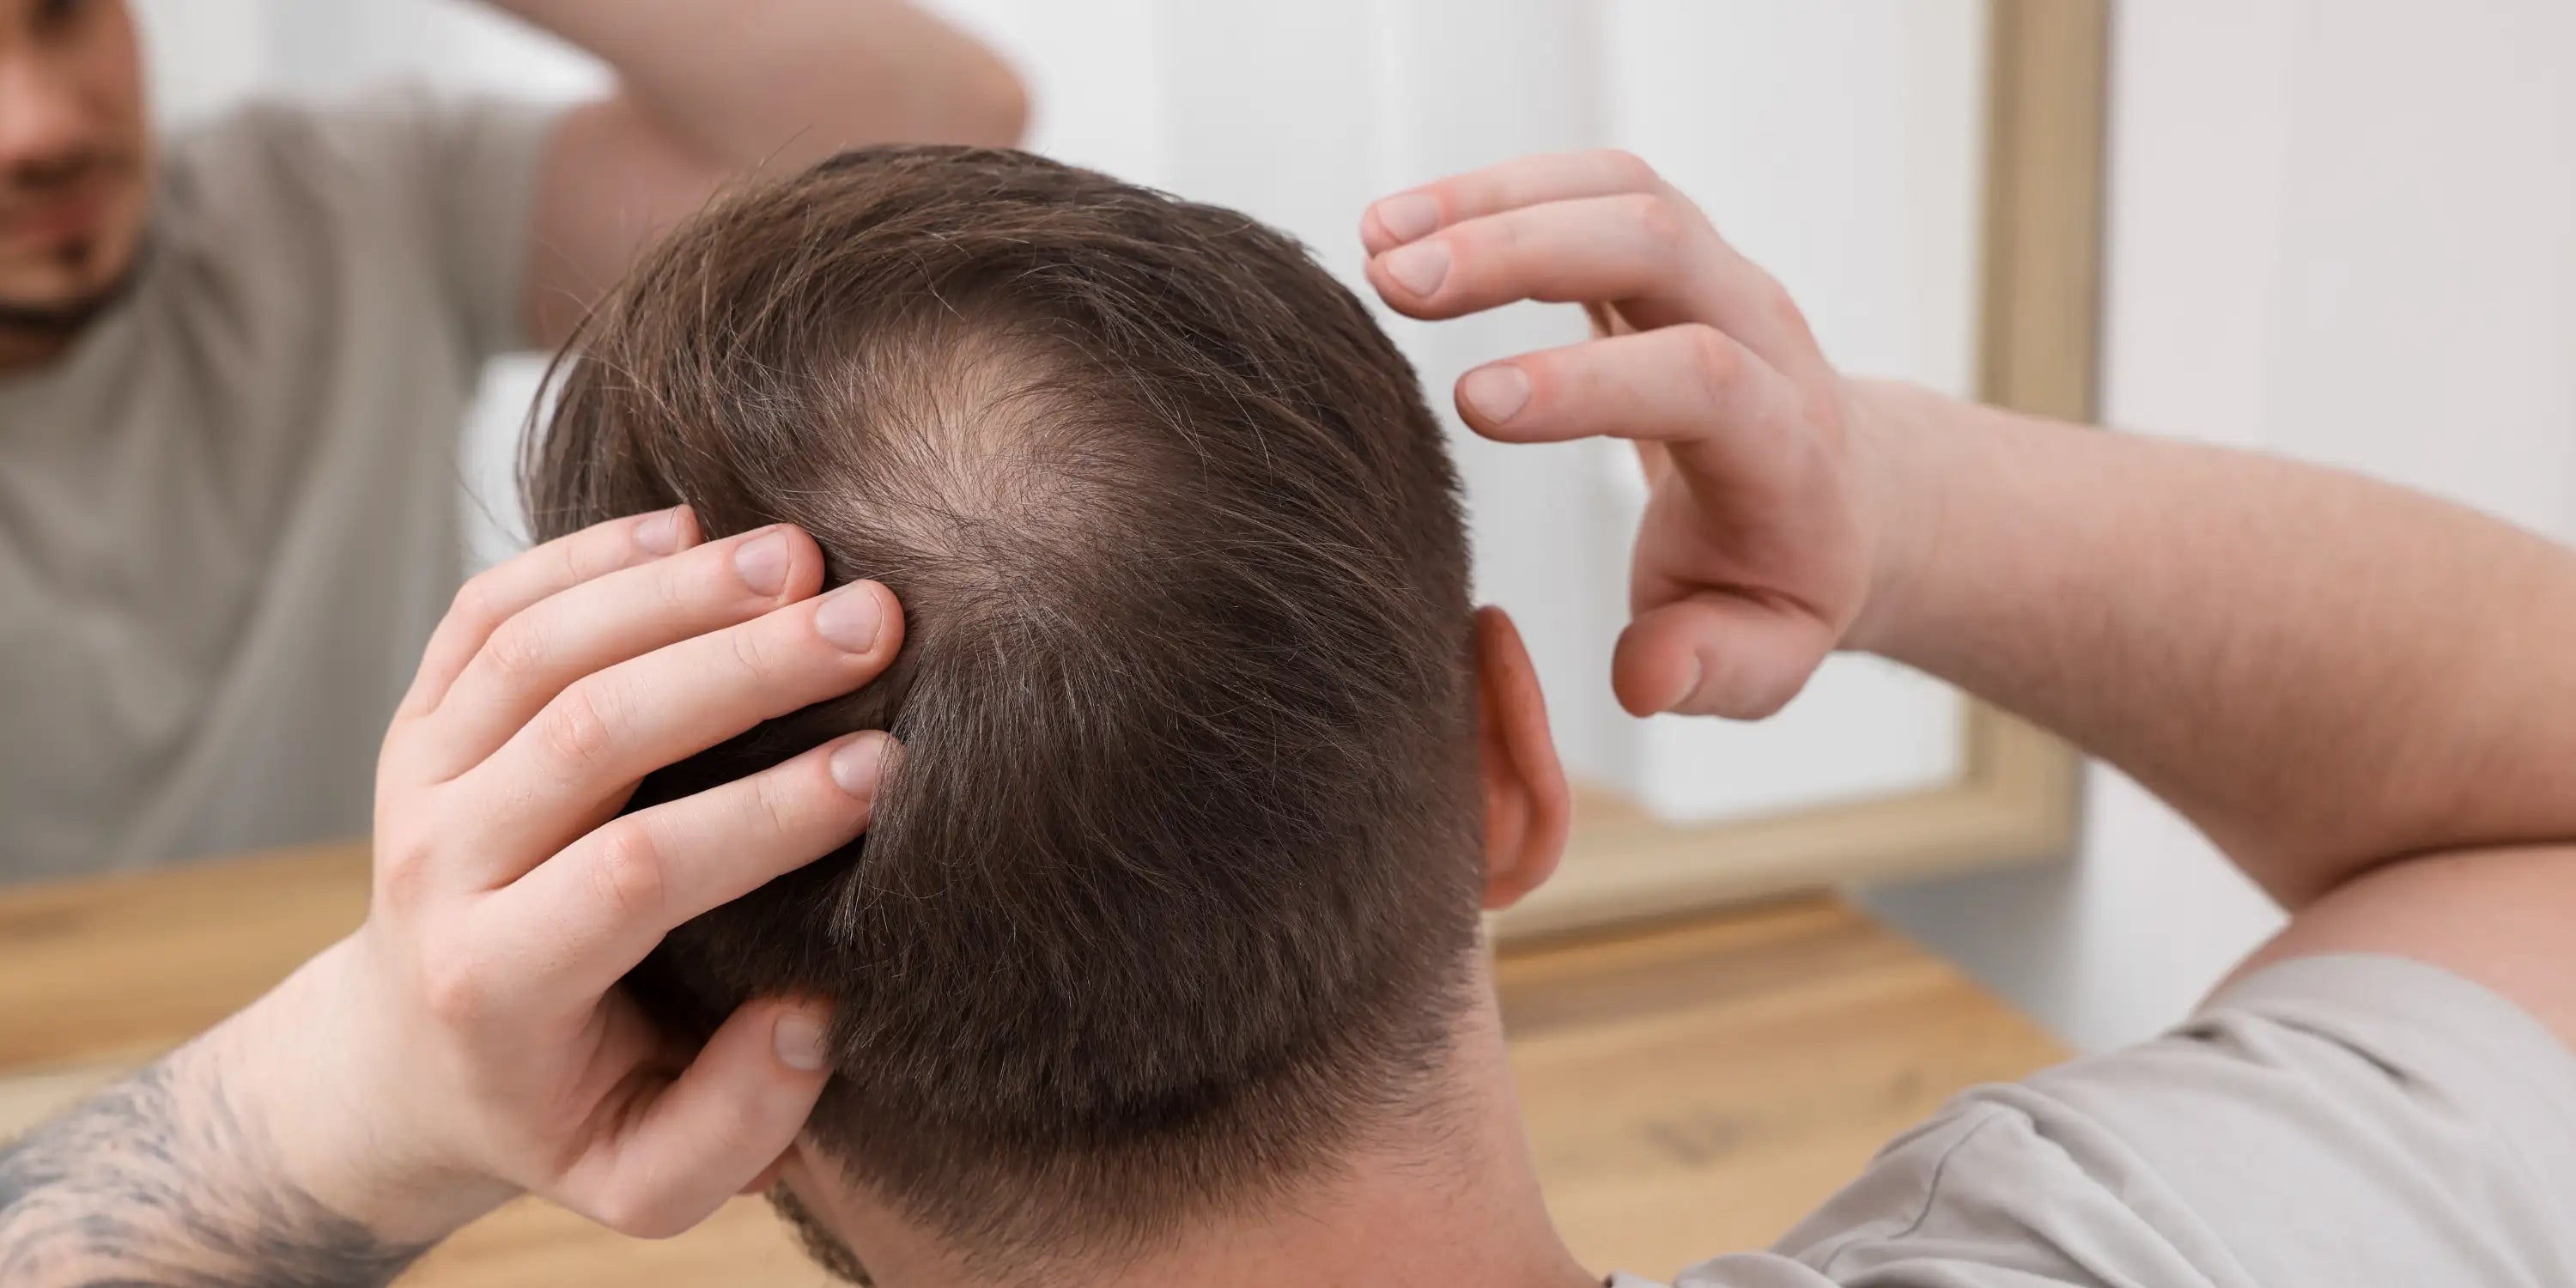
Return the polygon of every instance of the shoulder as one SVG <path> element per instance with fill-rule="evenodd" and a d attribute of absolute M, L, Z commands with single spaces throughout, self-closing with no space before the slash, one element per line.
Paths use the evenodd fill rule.
<path fill-rule="evenodd" d="M 2534 1022 L 2474 983 L 2395 957 L 2307 958 L 2264 971 L 2223 993 L 2190 1021 L 2154 1042 L 2073 1062 L 2018 1083 L 1975 1088 L 1883 1152 L 1859 1179 L 1785 1238 L 1777 1251 L 1832 1283 L 2064 1284 L 2181 1283 L 2236 1286 L 2416 1282 L 2468 1285 L 2576 1281 L 2576 1060 Z"/>
<path fill-rule="evenodd" d="M 443 94 L 410 84 L 330 103 L 261 98 L 172 134 L 166 149 L 165 179 L 172 204 L 216 214 L 304 205 L 347 214 L 428 214 L 459 167 L 473 166 L 497 150 L 515 153 L 516 162 L 533 168 L 544 128 L 559 109 L 513 100 Z"/>
<path fill-rule="evenodd" d="M 530 211 L 545 143 L 559 106 L 436 92 L 410 85 L 329 103 L 261 99 L 174 134 L 168 141 L 153 233 L 162 271 L 182 288 L 173 294 L 198 325 L 278 328 L 299 319 L 328 330 L 351 318 L 376 318 L 417 334 L 424 319 L 446 320 L 462 368 L 515 335 L 517 279 L 532 226 Z"/>

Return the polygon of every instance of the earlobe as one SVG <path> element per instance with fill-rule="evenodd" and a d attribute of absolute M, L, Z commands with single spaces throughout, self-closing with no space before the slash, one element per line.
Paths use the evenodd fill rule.
<path fill-rule="evenodd" d="M 1570 832 L 1570 791 L 1555 750 L 1537 677 L 1516 629 L 1502 609 L 1488 605 L 1476 611 L 1475 628 L 1480 753 L 1486 809 L 1487 880 L 1483 906 L 1490 910 L 1510 907 L 1546 880 L 1554 871 Z"/>

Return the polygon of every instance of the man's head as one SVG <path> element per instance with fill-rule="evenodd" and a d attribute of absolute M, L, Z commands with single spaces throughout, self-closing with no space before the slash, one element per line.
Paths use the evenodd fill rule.
<path fill-rule="evenodd" d="M 608 304 L 559 378 L 558 409 L 529 460 L 529 504 L 541 536 L 684 501 L 712 536 L 786 520 L 818 539 L 832 580 L 879 579 L 906 605 L 904 653 L 877 684 L 769 724 L 648 780 L 637 805 L 705 789 L 857 728 L 891 728 L 903 746 L 862 841 L 678 931 L 633 982 L 657 1012 L 702 1031 L 748 997 L 794 993 L 830 998 L 835 1076 L 809 1126 L 809 1143 L 837 1179 L 979 1269 L 1113 1265 L 1325 1183 L 1347 1159 L 1444 1138 L 1460 1020 L 1484 1005 L 1477 910 L 1542 878 L 1563 838 L 1564 795 L 1525 658 L 1499 614 L 1472 612 L 1455 474 L 1409 367 L 1360 306 L 1291 241 L 1249 219 L 1015 152 L 869 149 L 724 203 L 670 238 Z"/>
<path fill-rule="evenodd" d="M 0 0 L 0 355 L 60 344 L 115 296 L 136 260 L 148 209 L 152 158 L 136 33 L 124 0 Z"/>

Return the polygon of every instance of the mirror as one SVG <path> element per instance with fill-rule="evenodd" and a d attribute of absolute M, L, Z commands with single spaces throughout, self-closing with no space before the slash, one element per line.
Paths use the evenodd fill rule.
<path fill-rule="evenodd" d="M 1365 202 L 1404 186 L 1527 152 L 1610 146 L 1636 151 L 1709 212 L 1724 235 L 1788 284 L 1841 366 L 2081 419 L 2090 412 L 2106 5 L 2095 0 L 1913 0 L 1822 6 L 1787 0 L 1321 0 L 1295 6 L 1134 0 L 1070 7 L 1039 0 L 950 0 L 1022 61 L 1042 106 L 1033 148 L 1201 199 L 1234 205 L 1297 234 L 1365 298 L 1355 225 Z M 1452 420 L 1476 541 L 1479 595 L 1513 610 L 1540 668 L 1561 750 L 1583 785 L 1575 847 L 1556 879 L 1499 923 L 1505 936 L 1543 935 L 1845 880 L 2013 863 L 2064 852 L 2072 840 L 2075 758 L 2047 738 L 1906 669 L 1864 657 L 1836 657 L 1786 712 L 1760 725 L 1625 716 L 1607 689 L 1609 652 L 1626 609 L 1626 546 L 1645 492 L 1624 444 L 1501 447 L 1469 436 Z M 1575 308 L 1529 305 L 1431 326 L 1379 311 L 1445 414 L 1451 382 L 1470 365 L 1587 334 Z"/>
<path fill-rule="evenodd" d="M 1194 197 L 1236 206 L 1296 233 L 1365 298 L 1355 223 L 1367 200 L 1418 182 L 1526 152 L 1616 145 L 1637 152 L 1707 210 L 1725 236 L 1787 283 L 1839 365 L 2080 419 L 2090 412 L 2106 5 L 2088 0 L 1936 0 L 1821 6 L 1786 0 L 1321 0 L 1294 6 L 1136 0 L 1071 8 L 1036 0 L 951 0 L 1023 61 L 1043 108 L 1032 147 Z M 1479 595 L 1514 611 L 1540 668 L 1561 749 L 1584 787 L 1575 847 L 1556 880 L 1500 921 L 1506 936 L 1548 934 L 1838 881 L 2013 863 L 2064 852 L 2072 838 L 2075 759 L 2048 739 L 1917 674 L 1867 657 L 1836 657 L 1786 712 L 1760 725 L 1625 716 L 1609 696 L 1608 655 L 1626 608 L 1626 545 L 1645 492 L 1624 444 L 1499 447 L 1455 427 L 1477 549 Z M 1477 362 L 1586 335 L 1574 308 L 1525 305 L 1477 318 L 1426 326 L 1380 311 L 1445 414 L 1453 379 Z"/>
<path fill-rule="evenodd" d="M 1639 153 L 1708 211 L 1724 235 L 1788 284 L 1840 365 L 2080 420 L 2091 411 L 2106 0 L 1882 0 L 1821 6 L 1794 0 L 1117 0 L 941 0 L 1019 62 L 1038 102 L 1032 148 L 1203 200 L 1232 204 L 1297 234 L 1346 282 L 1361 287 L 1357 220 L 1367 200 L 1431 178 L 1527 152 L 1617 145 Z M 1505 935 L 1540 935 L 1839 881 L 2020 862 L 2065 851 L 2073 831 L 2074 759 L 2046 738 L 1901 668 L 1860 657 L 1835 658 L 1781 717 L 1758 725 L 1623 715 L 1606 685 L 1610 649 L 1626 610 L 1626 543 L 1644 492 L 1626 447 L 1606 442 L 1505 448 L 1456 432 L 1477 550 L 1479 595 L 1512 609 L 1539 665 L 1563 753 L 1584 786 L 1575 849 L 1556 880 L 1500 922 Z M 360 14 L 324 0 L 149 0 L 161 58 L 155 83 L 177 115 L 263 89 L 331 92 L 401 75 L 524 92 L 582 93 L 600 80 L 584 58 L 472 5 L 389 0 Z M 1476 362 L 1585 336 L 1575 308 L 1527 305 L 1432 327 L 1381 313 L 1445 414 L 1454 377 Z M 510 463 L 538 363 L 503 364 L 489 386 L 466 457 L 468 523 L 484 560 L 512 549 Z"/>

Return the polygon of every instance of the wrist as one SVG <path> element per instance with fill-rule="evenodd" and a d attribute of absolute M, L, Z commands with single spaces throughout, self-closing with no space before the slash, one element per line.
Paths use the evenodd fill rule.
<path fill-rule="evenodd" d="M 1898 381 L 1846 380 L 1847 448 L 1855 505 L 1865 517 L 1871 573 L 1863 604 L 1839 644 L 1845 650 L 1894 655 L 1919 615 L 1923 584 L 1940 565 L 1948 505 L 1948 468 L 1944 463 L 1963 405 L 1923 387 Z"/>
<path fill-rule="evenodd" d="M 384 1007 L 369 1004 L 364 945 L 354 936 L 318 954 L 267 995 L 209 1035 L 212 1064 L 247 1131 L 271 1144 L 282 1179 L 390 1243 L 425 1244 L 437 1241 L 516 1195 L 512 1187 L 477 1174 L 444 1154 L 445 1133 L 430 1118 L 439 1098 L 435 1072 L 410 1066 Z"/>

